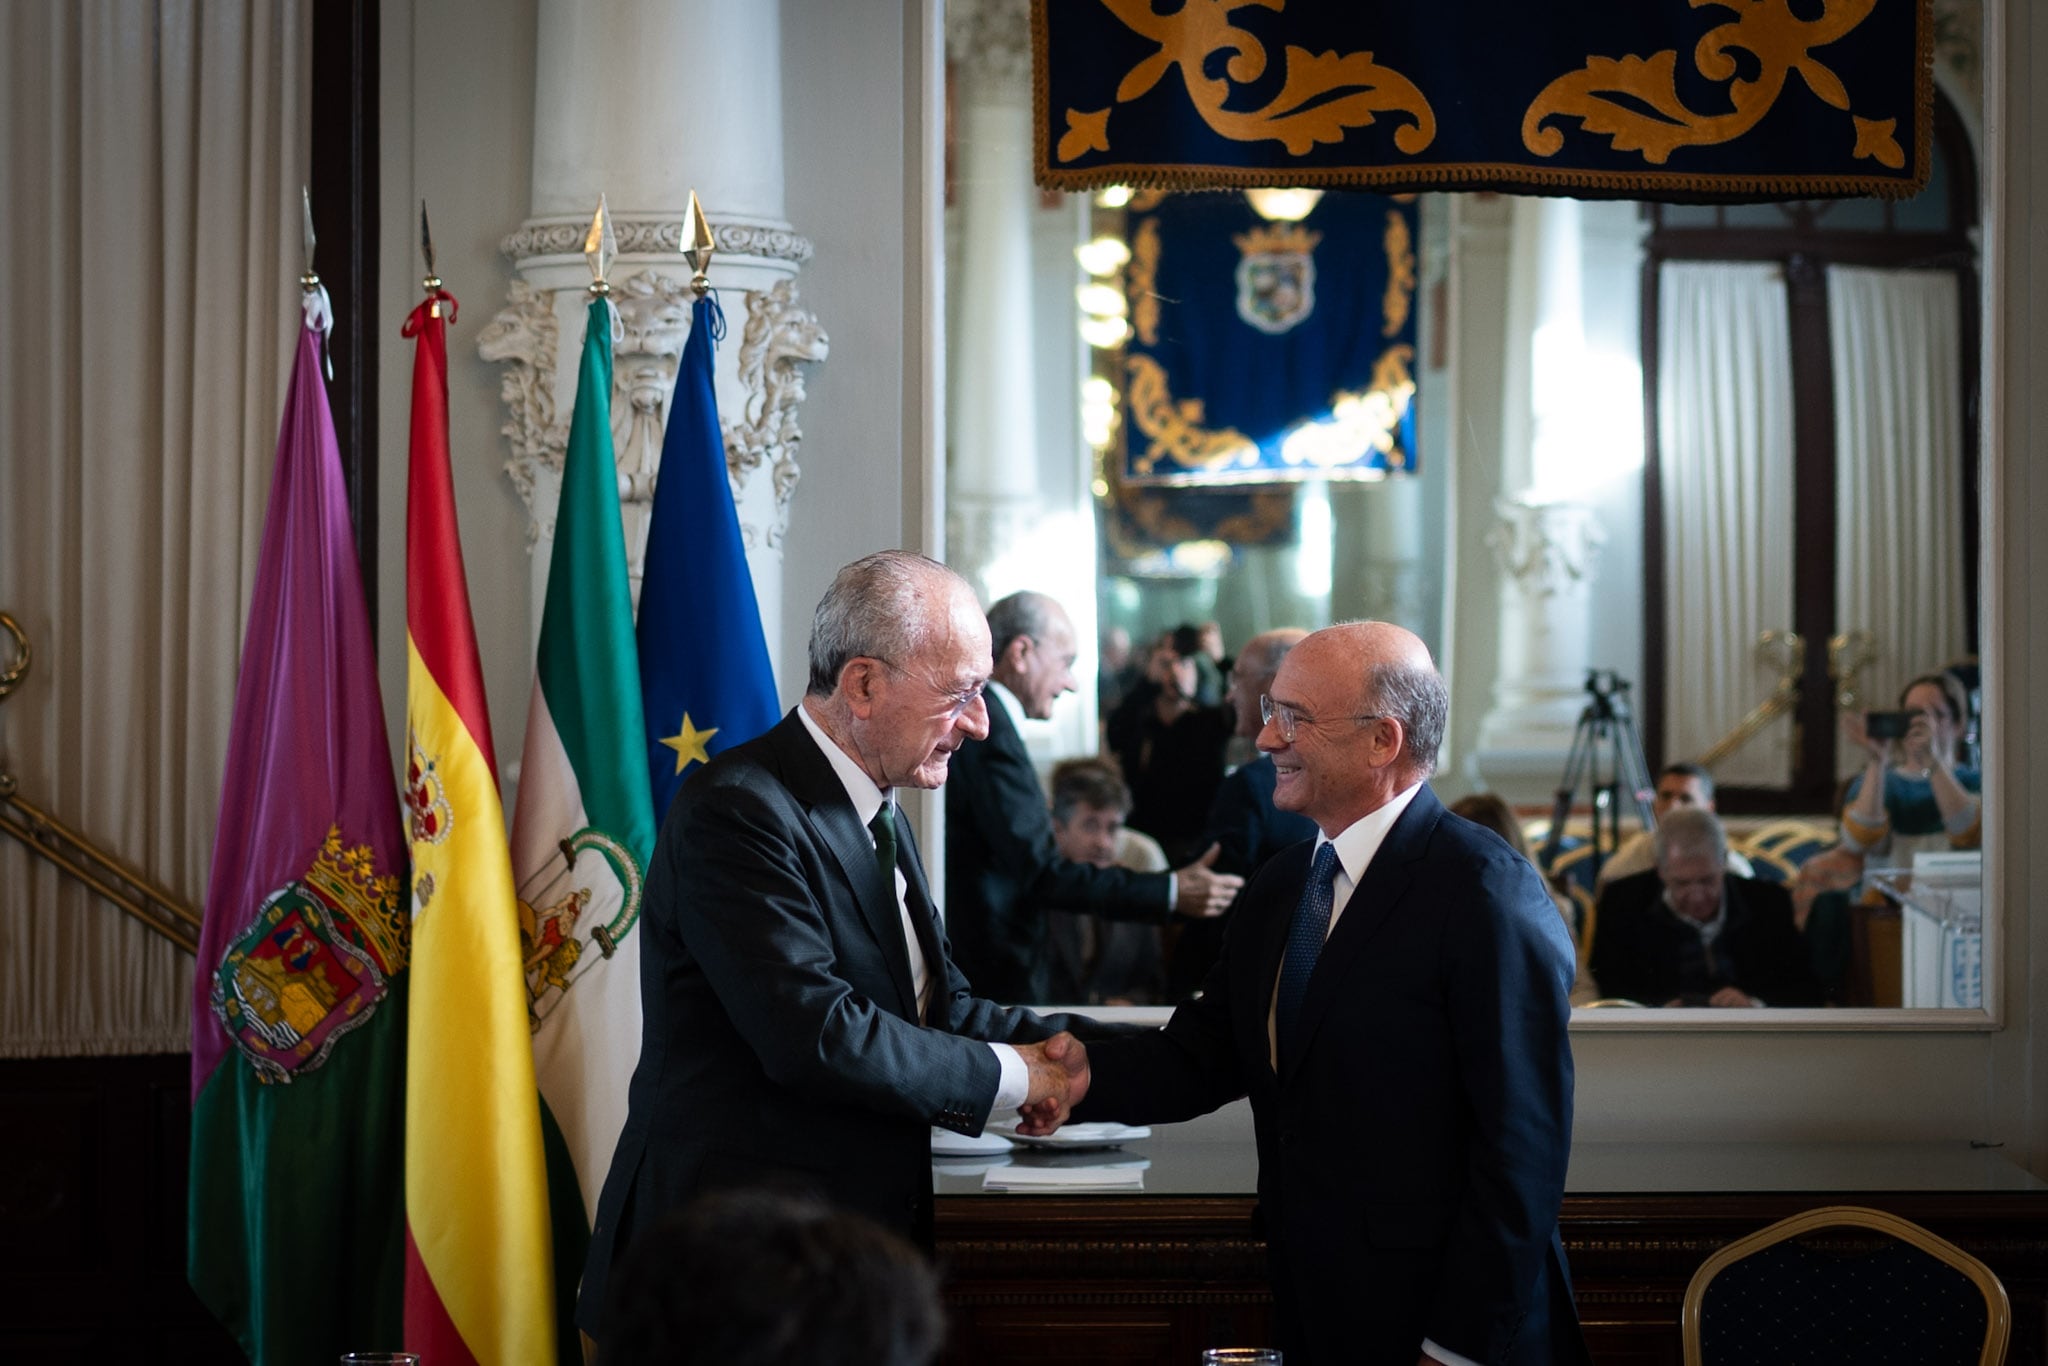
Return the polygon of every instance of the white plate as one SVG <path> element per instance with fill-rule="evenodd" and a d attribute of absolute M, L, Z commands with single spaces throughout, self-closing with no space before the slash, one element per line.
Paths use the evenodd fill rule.
<path fill-rule="evenodd" d="M 1151 1137 L 1150 1127 L 1103 1122 L 1085 1123 L 1070 1123 L 1048 1135 L 1036 1136 L 1018 1133 L 1015 1120 L 1003 1123 L 990 1123 L 987 1132 L 1003 1134 L 1019 1144 L 1037 1148 L 1070 1149 L 1115 1148 L 1127 1142 Z"/>
<path fill-rule="evenodd" d="M 986 1129 L 982 1135 L 971 1137 L 951 1130 L 933 1127 L 931 1131 L 930 1150 L 935 1156 L 980 1156 L 1010 1152 L 1017 1145 L 1008 1137 Z"/>

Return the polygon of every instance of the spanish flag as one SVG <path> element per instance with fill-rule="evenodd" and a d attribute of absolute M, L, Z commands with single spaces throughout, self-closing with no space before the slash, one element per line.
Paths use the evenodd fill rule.
<path fill-rule="evenodd" d="M 557 1359 L 557 1316 L 540 1115 L 511 863 L 454 506 L 448 442 L 446 327 L 456 314 L 455 298 L 436 287 L 404 323 L 403 336 L 416 339 L 407 527 L 408 726 L 405 798 L 412 851 L 413 946 L 406 1110 L 405 1346 L 435 1366 L 551 1366 Z"/>

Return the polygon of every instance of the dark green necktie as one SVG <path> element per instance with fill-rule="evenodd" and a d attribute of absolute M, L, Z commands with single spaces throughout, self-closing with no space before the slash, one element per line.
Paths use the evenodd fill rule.
<path fill-rule="evenodd" d="M 885 800 L 868 827 L 874 839 L 876 857 L 884 873 L 889 876 L 893 891 L 893 877 L 897 856 L 897 840 L 895 828 L 895 811 L 892 803 Z"/>

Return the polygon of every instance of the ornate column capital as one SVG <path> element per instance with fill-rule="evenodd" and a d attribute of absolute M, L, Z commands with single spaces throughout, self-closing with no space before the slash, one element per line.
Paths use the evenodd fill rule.
<path fill-rule="evenodd" d="M 1524 498 L 1496 500 L 1497 522 L 1485 539 L 1505 575 L 1528 597 L 1539 600 L 1585 592 L 1607 538 L 1590 506 L 1563 502 L 1540 502 Z"/>

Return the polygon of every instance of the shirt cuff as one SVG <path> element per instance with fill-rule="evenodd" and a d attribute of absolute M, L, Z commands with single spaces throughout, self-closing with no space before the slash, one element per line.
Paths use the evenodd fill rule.
<path fill-rule="evenodd" d="M 1422 1352 L 1450 1366 L 1483 1366 L 1480 1363 L 1442 1347 L 1430 1339 L 1425 1338 L 1421 1345 Z"/>
<path fill-rule="evenodd" d="M 1001 1075 L 992 1108 L 994 1112 L 1015 1110 L 1025 1103 L 1029 1094 L 1029 1068 L 1015 1048 L 1008 1044 L 991 1042 L 987 1045 L 994 1053 L 1001 1069 Z"/>
<path fill-rule="evenodd" d="M 1168 872 L 1166 904 L 1168 916 L 1172 915 L 1177 909 L 1178 885 L 1177 875 L 1173 872 Z"/>

